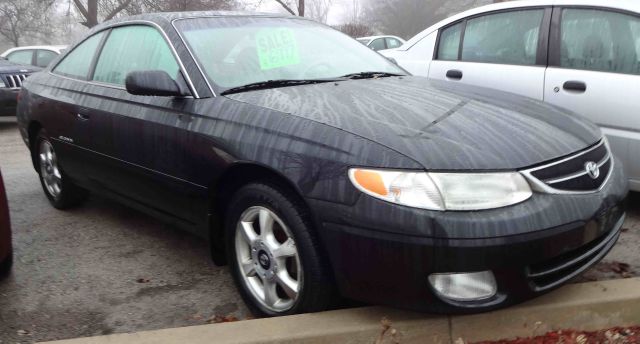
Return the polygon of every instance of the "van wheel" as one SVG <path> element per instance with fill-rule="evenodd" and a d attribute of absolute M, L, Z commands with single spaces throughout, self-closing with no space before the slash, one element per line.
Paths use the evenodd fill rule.
<path fill-rule="evenodd" d="M 57 209 L 67 209 L 78 205 L 84 202 L 88 195 L 87 191 L 73 184 L 65 174 L 59 165 L 57 155 L 44 129 L 39 132 L 35 145 L 36 153 L 37 170 L 42 187 L 50 203 Z"/>
<path fill-rule="evenodd" d="M 277 186 L 266 183 L 257 183 L 244 186 L 235 194 L 228 208 L 225 224 L 225 235 L 227 247 L 227 256 L 231 272 L 243 298 L 253 313 L 259 316 L 277 316 L 325 310 L 332 306 L 335 300 L 335 287 L 327 262 L 321 254 L 318 240 L 314 235 L 308 213 L 301 202 Z"/>

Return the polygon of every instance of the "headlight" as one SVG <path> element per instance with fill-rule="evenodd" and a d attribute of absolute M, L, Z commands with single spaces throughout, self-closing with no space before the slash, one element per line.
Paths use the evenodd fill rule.
<path fill-rule="evenodd" d="M 369 195 L 389 202 L 412 207 L 433 210 L 478 210 L 498 208 L 519 203 L 531 197 L 532 193 L 531 188 L 522 175 L 517 172 L 483 173 L 437 173 L 378 170 L 353 168 L 348 171 L 351 182 L 361 191 Z"/>
<path fill-rule="evenodd" d="M 6 86 L 5 82 L 1 79 L 0 80 L 0 88 L 6 88 Z"/>

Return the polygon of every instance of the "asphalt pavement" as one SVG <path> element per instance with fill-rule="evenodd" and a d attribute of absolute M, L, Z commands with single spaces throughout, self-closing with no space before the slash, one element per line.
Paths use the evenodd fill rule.
<path fill-rule="evenodd" d="M 28 150 L 20 138 L 15 120 L 0 119 L 0 165 L 7 188 L 14 239 L 15 262 L 13 271 L 9 278 L 0 282 L 0 343 L 31 342 L 205 324 L 211 322 L 248 318 L 249 313 L 236 290 L 227 267 L 216 267 L 209 258 L 207 243 L 203 240 L 114 202 L 94 196 L 82 207 L 69 211 L 59 211 L 50 206 L 43 193 L 36 174 L 30 162 Z"/>
<path fill-rule="evenodd" d="M 14 118 L 0 118 L 0 164 L 8 194 L 14 237 L 15 263 L 13 272 L 8 279 L 0 281 L 0 343 L 21 343 L 168 328 L 247 319 L 250 315 L 239 296 L 226 267 L 217 267 L 210 261 L 206 242 L 138 212 L 94 195 L 82 207 L 69 211 L 58 211 L 51 207 L 44 196 L 36 174 L 31 165 L 28 151 L 20 138 Z M 576 280 L 583 281 L 640 276 L 640 194 L 631 196 L 631 207 L 619 243 L 604 261 Z"/>

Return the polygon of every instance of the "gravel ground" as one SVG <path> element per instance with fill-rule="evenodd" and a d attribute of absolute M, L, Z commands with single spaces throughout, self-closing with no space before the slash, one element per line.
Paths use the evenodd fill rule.
<path fill-rule="evenodd" d="M 93 197 L 81 208 L 64 212 L 55 210 L 48 204 L 29 160 L 28 151 L 20 139 L 14 119 L 0 119 L 0 164 L 8 192 L 12 220 L 16 261 L 12 275 L 0 283 L 0 343 L 30 342 L 195 325 L 228 319 L 246 319 L 249 314 L 235 289 L 227 269 L 214 266 L 209 259 L 206 243 L 197 237 L 181 232 L 150 217 L 107 200 Z M 618 244 L 603 262 L 581 277 L 579 281 L 637 276 L 640 272 L 640 195 L 634 194 L 631 199 L 631 207 L 624 231 Z"/>

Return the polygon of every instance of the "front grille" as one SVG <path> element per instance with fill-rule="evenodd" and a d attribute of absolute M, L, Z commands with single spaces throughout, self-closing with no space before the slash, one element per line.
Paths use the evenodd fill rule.
<path fill-rule="evenodd" d="M 609 212 L 609 215 L 595 221 L 596 225 L 610 230 L 608 234 L 604 235 L 577 249 L 560 255 L 549 260 L 531 265 L 526 268 L 526 275 L 533 290 L 539 292 L 554 288 L 573 278 L 587 269 L 604 257 L 610 250 L 616 242 L 620 234 L 620 229 L 624 221 L 625 217 L 619 210 Z"/>
<path fill-rule="evenodd" d="M 586 150 L 564 159 L 527 170 L 522 172 L 537 185 L 542 185 L 542 191 L 579 192 L 589 192 L 599 190 L 607 180 L 612 170 L 613 160 L 605 140 L 603 140 Z M 590 173 L 586 165 L 594 162 L 597 166 L 597 174 Z"/>
<path fill-rule="evenodd" d="M 21 88 L 24 80 L 31 74 L 7 74 L 2 76 L 2 78 L 7 88 Z"/>

